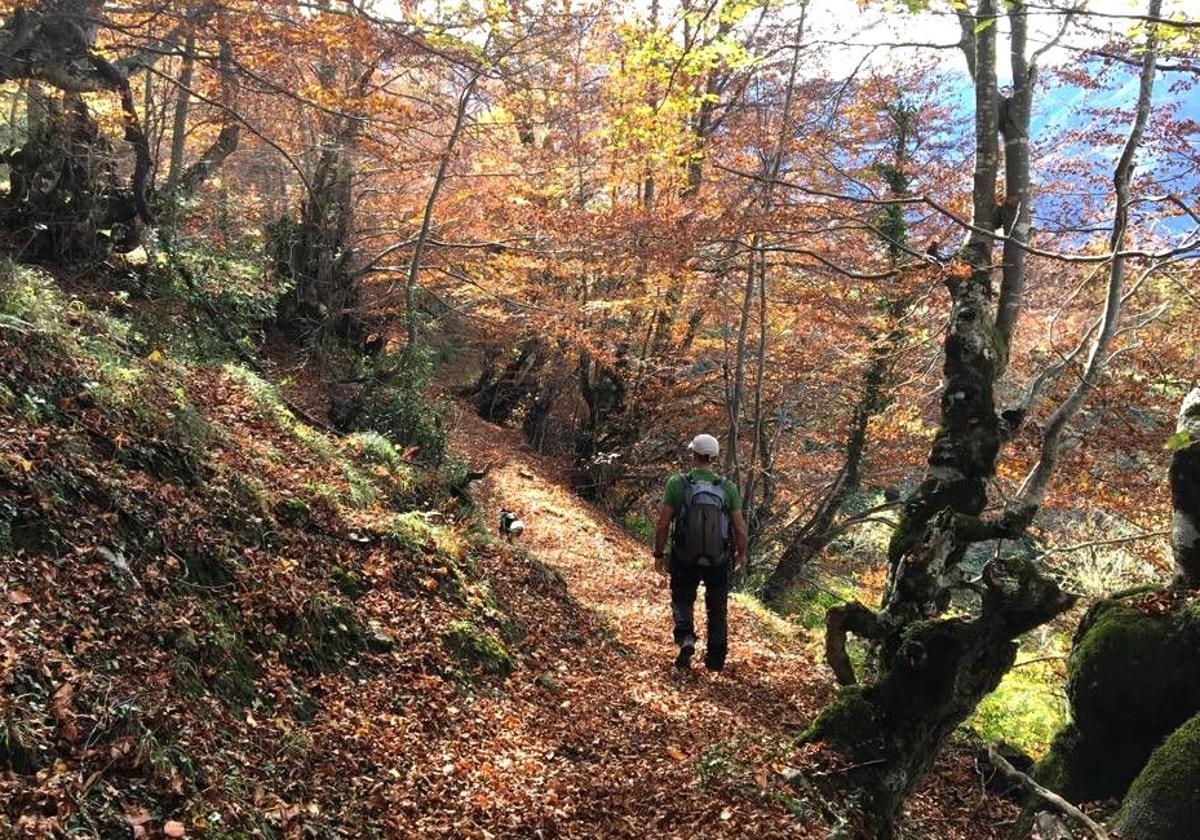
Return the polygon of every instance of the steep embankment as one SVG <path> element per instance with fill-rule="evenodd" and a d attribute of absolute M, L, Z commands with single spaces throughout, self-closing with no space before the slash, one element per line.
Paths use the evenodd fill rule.
<path fill-rule="evenodd" d="M 471 463 L 497 462 L 472 505 L 448 492 L 454 475 L 413 464 L 377 434 L 335 438 L 295 421 L 269 385 L 239 367 L 177 359 L 112 316 L 67 299 L 44 276 L 18 269 L 0 280 L 0 837 L 277 837 L 823 837 L 847 807 L 787 778 L 828 779 L 838 774 L 827 755 L 794 749 L 790 741 L 828 690 L 804 636 L 743 606 L 735 607 L 730 672 L 679 680 L 671 674 L 665 590 L 648 570 L 645 549 L 569 492 L 558 465 L 527 452 L 513 433 L 452 413 L 452 449 Z M 983 795 L 968 763 L 952 756 L 914 807 L 913 830 L 927 838 L 993 837 L 1005 808 Z M 502 503 L 521 511 L 530 525 L 520 546 L 500 544 L 482 528 Z"/>

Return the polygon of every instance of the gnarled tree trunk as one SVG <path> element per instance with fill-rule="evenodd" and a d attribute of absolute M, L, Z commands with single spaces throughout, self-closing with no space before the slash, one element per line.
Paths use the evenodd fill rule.
<path fill-rule="evenodd" d="M 108 24 L 103 0 L 53 0 L 16 8 L 0 29 L 0 81 L 30 80 L 30 132 L 23 147 L 4 154 L 13 174 L 8 194 L 0 201 L 5 227 L 28 232 L 27 254 L 61 261 L 102 258 L 111 251 L 130 251 L 140 243 L 143 226 L 154 222 L 150 192 L 152 165 L 150 146 L 139 118 L 128 79 L 135 71 L 152 68 L 172 44 L 214 13 L 211 6 L 198 6 L 152 46 L 113 62 L 96 50 L 99 31 Z M 125 140 L 133 151 L 134 163 L 128 186 L 118 180 L 117 150 L 93 120 L 80 94 L 114 92 L 120 101 Z M 185 174 L 187 190 L 194 190 L 237 146 L 237 129 L 229 124 L 208 154 Z M 222 58 L 227 59 L 227 45 L 222 46 Z"/>
<path fill-rule="evenodd" d="M 975 84 L 976 148 L 971 235 L 947 273 L 952 315 L 945 342 L 940 426 L 932 446 L 924 481 L 905 501 L 903 515 L 889 546 L 889 584 L 883 607 L 876 612 L 858 603 L 832 609 L 827 616 L 827 657 L 839 680 L 847 686 L 808 732 L 857 758 L 853 776 L 865 790 L 877 837 L 892 838 L 903 801 L 928 770 L 947 736 L 997 684 L 1016 656 L 1015 637 L 1046 622 L 1070 607 L 1074 600 L 1025 559 L 998 556 L 985 567 L 981 582 L 965 581 L 961 561 L 971 544 L 1022 536 L 1039 507 L 1053 469 L 1061 435 L 1102 368 L 1120 311 L 1131 172 L 1150 106 L 1157 43 L 1153 29 L 1148 34 L 1135 120 L 1114 174 L 1117 203 L 1110 245 L 1112 251 L 1105 311 L 1081 380 L 1054 413 L 1044 435 L 1041 460 L 1028 476 L 1016 501 L 995 519 L 983 519 L 988 483 L 1012 424 L 996 415 L 995 383 L 1007 364 L 1008 342 L 997 330 L 991 283 L 994 234 L 1009 212 L 995 202 L 1001 110 L 1008 111 L 1008 99 L 1000 96 L 996 79 L 996 20 L 1000 12 L 995 0 L 980 0 L 974 14 L 960 10 L 964 47 Z M 880 653 L 879 673 L 869 686 L 859 688 L 844 645 L 849 631 L 877 643 Z M 1026 5 L 1020 0 L 1006 6 L 1014 42 L 1013 71 L 1031 73 L 1023 58 Z M 956 589 L 971 589 L 983 599 L 976 618 L 940 619 Z M 1010 328 L 1016 321 L 1022 278 L 1007 276 L 1001 287 L 1000 309 L 1015 301 L 1005 319 Z M 1005 125 L 1005 140 L 1025 142 L 1018 120 Z M 1162 0 L 1150 0 L 1150 17 L 1158 14 Z M 1005 160 L 1006 166 L 1023 166 L 1019 156 Z"/>
<path fill-rule="evenodd" d="M 273 258 L 279 271 L 292 281 L 292 288 L 278 303 L 278 319 L 283 326 L 303 333 L 311 339 L 327 334 L 343 339 L 348 335 L 349 311 L 360 302 L 360 286 L 350 267 L 354 252 L 349 240 L 353 218 L 352 183 L 353 168 L 345 137 L 333 137 L 321 151 L 298 222 L 286 217 L 273 224 L 269 232 Z"/>

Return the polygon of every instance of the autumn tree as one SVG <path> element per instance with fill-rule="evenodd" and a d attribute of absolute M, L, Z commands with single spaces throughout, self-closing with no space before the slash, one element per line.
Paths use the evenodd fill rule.
<path fill-rule="evenodd" d="M 1017 636 L 1050 620 L 1071 606 L 1073 599 L 1025 557 L 997 553 L 977 581 L 966 578 L 961 567 L 968 548 L 977 543 L 1019 538 L 1042 504 L 1060 449 L 1063 432 L 1096 382 L 1118 328 L 1127 271 L 1132 172 L 1149 115 L 1157 58 L 1157 33 L 1151 26 L 1141 62 L 1140 91 L 1133 120 L 1113 176 L 1115 208 L 1106 254 L 1083 259 L 1105 265 L 1108 280 L 1103 311 L 1086 337 L 1087 357 L 1076 383 L 1069 387 L 1044 426 L 1038 459 L 1018 493 L 993 515 L 988 515 L 989 485 L 1004 443 L 1013 436 L 1028 406 L 1002 411 L 997 406 L 997 384 L 1006 369 L 1026 286 L 1031 188 L 1028 154 L 1031 98 L 1040 51 L 1028 55 L 1027 31 L 1030 9 L 1018 2 L 1001 11 L 989 0 L 961 10 L 962 46 L 974 84 L 976 146 L 972 213 L 967 239 L 945 274 L 952 308 L 945 341 L 940 423 L 923 482 L 907 497 L 888 552 L 890 578 L 883 607 L 876 611 L 857 603 L 829 611 L 826 647 L 830 664 L 845 688 L 814 724 L 808 737 L 824 739 L 862 760 L 855 775 L 868 792 L 878 836 L 891 836 L 905 796 L 928 770 L 945 739 L 1013 664 Z M 844 649 L 847 631 L 872 640 L 879 650 L 878 674 L 861 687 Z M 1012 91 L 1004 95 L 996 82 L 1000 20 L 1008 22 Z M 980 600 L 969 617 L 942 618 L 956 589 L 975 592 Z M 996 245 L 1002 245 L 1000 288 L 993 289 Z M 1161 269 L 1170 256 L 1142 254 L 1151 261 L 1146 273 Z M 1146 17 L 1158 22 L 1161 4 L 1153 0 Z M 1004 200 L 995 199 L 1002 165 L 1005 185 Z"/>

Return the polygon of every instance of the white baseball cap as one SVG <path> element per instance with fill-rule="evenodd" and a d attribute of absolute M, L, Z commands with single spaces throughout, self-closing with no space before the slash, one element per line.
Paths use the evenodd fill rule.
<path fill-rule="evenodd" d="M 714 436 L 707 434 L 698 434 L 688 445 L 689 450 L 698 454 L 710 457 L 716 457 L 719 453 L 719 444 L 717 440 Z"/>

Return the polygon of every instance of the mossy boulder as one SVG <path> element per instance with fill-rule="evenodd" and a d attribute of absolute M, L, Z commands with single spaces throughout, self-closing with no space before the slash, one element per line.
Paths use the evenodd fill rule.
<path fill-rule="evenodd" d="M 506 678 L 510 675 L 513 669 L 513 663 L 508 651 L 499 639 L 468 621 L 460 621 L 451 622 L 443 635 L 443 641 L 452 654 L 474 668 L 484 672 Z"/>
<path fill-rule="evenodd" d="M 1200 659 L 1194 654 L 1200 647 L 1200 608 L 1195 602 L 1162 612 L 1145 608 L 1148 595 L 1141 593 L 1109 599 L 1096 604 L 1083 619 L 1069 660 L 1067 690 L 1073 722 L 1057 735 L 1035 775 L 1038 781 L 1075 802 L 1121 796 L 1141 770 L 1153 750 L 1182 723 L 1200 710 Z"/>
<path fill-rule="evenodd" d="M 1175 730 L 1152 754 L 1148 762 L 1130 787 L 1112 827 L 1126 840 L 1195 840 L 1200 829 L 1200 713 Z"/>

